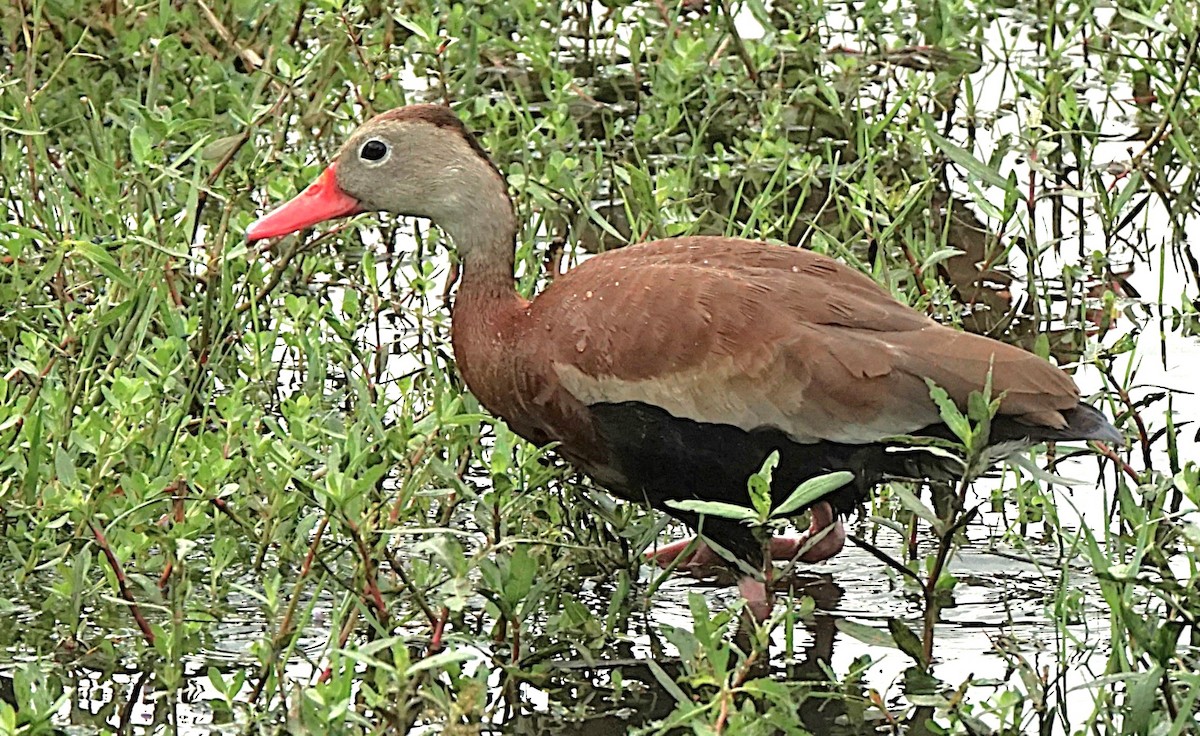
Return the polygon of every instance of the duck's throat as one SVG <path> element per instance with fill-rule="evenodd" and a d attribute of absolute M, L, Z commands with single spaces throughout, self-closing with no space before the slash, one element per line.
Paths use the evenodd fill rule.
<path fill-rule="evenodd" d="M 457 367 L 468 387 L 488 410 L 504 419 L 511 419 L 521 403 L 521 378 L 524 374 L 518 354 L 525 342 L 529 303 L 516 292 L 511 266 L 506 270 L 493 263 L 480 264 L 470 257 L 464 260 L 462 278 L 454 298 L 452 317 L 452 340 Z"/>

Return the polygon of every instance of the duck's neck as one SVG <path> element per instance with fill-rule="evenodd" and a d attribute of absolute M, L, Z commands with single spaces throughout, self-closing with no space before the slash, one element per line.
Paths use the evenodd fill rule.
<path fill-rule="evenodd" d="M 495 301 L 506 300 L 516 296 L 514 285 L 514 257 L 517 226 L 515 212 L 504 181 L 498 171 L 481 159 L 458 168 L 462 196 L 455 199 L 437 221 L 451 239 L 462 263 L 463 275 L 458 299 L 482 297 Z"/>
<path fill-rule="evenodd" d="M 528 303 L 516 291 L 514 281 L 516 222 L 511 202 L 501 184 L 499 188 L 487 188 L 473 201 L 457 208 L 455 222 L 442 222 L 441 226 L 452 239 L 462 263 L 462 278 L 455 297 L 453 309 L 452 340 L 459 370 L 470 389 L 492 411 L 506 418 L 512 414 L 517 399 L 512 370 L 515 364 L 510 358 L 515 347 L 521 344 Z"/>
<path fill-rule="evenodd" d="M 463 309 L 472 314 L 468 321 L 484 318 L 499 308 L 523 301 L 516 292 L 514 282 L 514 261 L 517 226 L 513 207 L 501 181 L 486 181 L 472 201 L 460 203 L 453 221 L 440 223 L 450 237 L 461 260 L 462 278 L 456 299 L 456 311 Z"/>
<path fill-rule="evenodd" d="M 511 341 L 510 331 L 516 326 L 528 303 L 516 290 L 513 272 L 513 251 L 510 247 L 506 259 L 486 260 L 475 256 L 463 257 L 461 269 L 462 275 L 453 303 L 453 334 L 456 351 L 461 352 L 468 346 L 460 345 L 460 337 L 469 339 L 477 345 L 484 343 L 491 344 L 485 350 L 496 351 L 500 347 L 494 343 Z"/>

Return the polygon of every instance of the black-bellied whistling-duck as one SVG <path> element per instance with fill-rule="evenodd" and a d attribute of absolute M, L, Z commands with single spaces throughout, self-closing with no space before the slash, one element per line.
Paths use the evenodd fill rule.
<path fill-rule="evenodd" d="M 591 258 L 555 280 L 531 302 L 514 289 L 514 249 L 518 226 L 504 178 L 457 117 L 444 106 L 412 105 L 381 114 L 359 128 L 316 183 L 248 228 L 250 241 L 280 236 L 335 218 L 373 209 L 430 219 L 451 237 L 463 269 L 453 314 L 453 346 L 459 370 L 472 393 L 518 434 L 536 444 L 558 442 L 559 452 L 612 493 L 662 510 L 696 529 L 701 519 L 666 504 L 669 500 L 697 499 L 749 505 L 747 480 L 773 451 L 781 453 L 772 488 L 777 504 L 808 478 L 834 470 L 850 470 L 856 480 L 813 505 L 809 531 L 799 539 L 774 541 L 770 554 L 817 562 L 839 553 L 846 539 L 841 521 L 881 479 L 945 473 L 940 461 L 912 452 L 889 452 L 887 438 L 905 434 L 948 436 L 925 379 L 942 386 L 961 407 L 992 371 L 994 393 L 1003 396 L 990 440 L 1007 448 L 1053 440 L 1098 440 L 1120 444 L 1123 437 L 1098 411 L 1080 401 L 1079 389 L 1064 372 L 1028 352 L 988 338 L 946 328 L 898 302 L 866 276 L 823 255 L 800 249 L 726 237 L 684 237 L 638 244 Z M 748 527 L 727 518 L 705 518 L 702 533 L 757 569 L 763 553 Z M 739 588 L 760 609 L 767 603 L 762 583 L 744 576 Z M 655 553 L 660 562 L 680 554 L 686 543 L 675 543 Z"/>

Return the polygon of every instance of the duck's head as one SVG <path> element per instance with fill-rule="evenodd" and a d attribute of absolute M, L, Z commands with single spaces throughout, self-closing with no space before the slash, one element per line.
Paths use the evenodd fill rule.
<path fill-rule="evenodd" d="M 429 218 L 447 231 L 462 250 L 480 224 L 479 212 L 494 209 L 511 221 L 511 208 L 503 177 L 460 120 L 446 107 L 424 104 L 401 107 L 381 114 L 359 127 L 343 146 L 332 164 L 305 190 L 251 225 L 245 234 L 250 241 L 282 236 L 333 219 L 367 211 L 386 211 L 401 215 Z"/>

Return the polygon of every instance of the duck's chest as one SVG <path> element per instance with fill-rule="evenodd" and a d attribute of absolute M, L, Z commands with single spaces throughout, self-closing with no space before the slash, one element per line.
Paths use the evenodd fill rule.
<path fill-rule="evenodd" d="M 515 433 L 536 444 L 561 443 L 575 445 L 590 433 L 586 415 L 579 404 L 559 386 L 552 359 L 539 345 L 519 318 L 502 319 L 497 314 L 481 315 L 474 319 L 462 320 L 457 309 L 451 335 L 458 370 L 470 391 L 489 412 L 504 420 Z"/>
<path fill-rule="evenodd" d="M 556 363 L 562 358 L 561 330 L 564 319 L 550 319 L 522 299 L 500 299 L 464 282 L 455 304 L 452 322 L 452 342 L 458 370 L 468 388 L 488 411 L 503 420 L 514 433 L 537 445 L 557 444 L 557 453 L 612 491 L 626 486 L 624 477 L 617 472 L 610 448 L 597 434 L 593 413 L 562 385 Z"/>
<path fill-rule="evenodd" d="M 516 431 L 524 436 L 529 432 L 524 430 L 536 423 L 540 402 L 536 399 L 546 384 L 542 372 L 520 348 L 519 336 L 508 334 L 498 326 L 467 324 L 456 321 L 452 329 L 452 343 L 458 371 L 471 392 L 489 412 L 503 419 Z"/>

